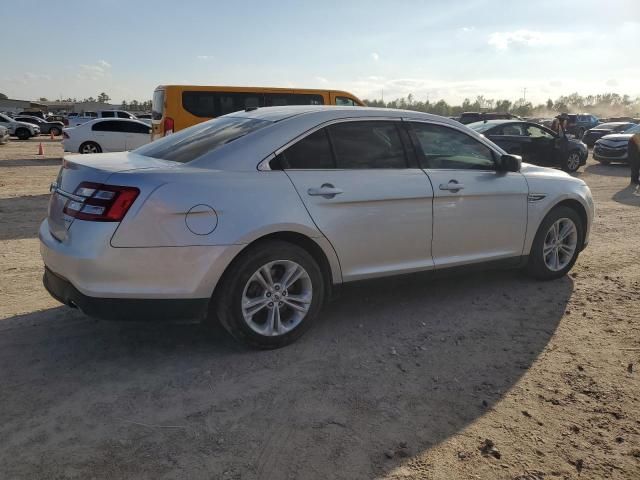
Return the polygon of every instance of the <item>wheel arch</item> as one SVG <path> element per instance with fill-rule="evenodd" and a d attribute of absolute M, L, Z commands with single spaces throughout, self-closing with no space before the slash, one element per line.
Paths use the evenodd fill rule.
<path fill-rule="evenodd" d="M 567 198 L 553 205 L 545 215 L 545 216 L 554 209 L 558 207 L 563 206 L 567 207 L 575 211 L 579 216 L 582 222 L 583 232 L 582 245 L 580 245 L 580 250 L 583 250 L 586 245 L 585 243 L 587 230 L 589 226 L 589 220 L 586 209 L 583 204 L 579 201 L 575 199 L 571 198 Z"/>
<path fill-rule="evenodd" d="M 254 239 L 243 247 L 231 260 L 225 267 L 214 288 L 212 294 L 212 299 L 215 295 L 216 291 L 224 280 L 225 276 L 232 266 L 247 250 L 267 241 L 274 240 L 279 240 L 293 244 L 303 249 L 312 256 L 319 266 L 323 274 L 323 278 L 327 297 L 330 297 L 336 284 L 342 283 L 342 276 L 339 263 L 332 246 L 324 237 L 313 238 L 298 232 L 284 230 L 265 234 Z"/>

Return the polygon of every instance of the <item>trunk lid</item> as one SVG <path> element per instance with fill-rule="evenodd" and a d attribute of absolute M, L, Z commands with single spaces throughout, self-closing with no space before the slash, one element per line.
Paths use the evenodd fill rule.
<path fill-rule="evenodd" d="M 51 234 L 59 240 L 64 241 L 67 236 L 67 231 L 75 219 L 64 213 L 64 208 L 67 202 L 74 201 L 83 202 L 84 198 L 75 193 L 81 182 L 90 182 L 98 184 L 106 184 L 111 175 L 120 172 L 135 170 L 174 167 L 180 165 L 174 162 L 143 156 L 128 152 L 114 152 L 116 153 L 81 155 L 69 155 L 64 157 L 62 166 L 55 181 L 50 185 L 51 196 L 48 209 L 48 221 Z"/>

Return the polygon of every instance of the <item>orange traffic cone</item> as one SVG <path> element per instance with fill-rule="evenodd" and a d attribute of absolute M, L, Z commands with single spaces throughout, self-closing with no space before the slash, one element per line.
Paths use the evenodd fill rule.
<path fill-rule="evenodd" d="M 43 156 L 44 156 L 43 146 L 41 142 L 39 143 L 38 154 L 36 155 Z"/>

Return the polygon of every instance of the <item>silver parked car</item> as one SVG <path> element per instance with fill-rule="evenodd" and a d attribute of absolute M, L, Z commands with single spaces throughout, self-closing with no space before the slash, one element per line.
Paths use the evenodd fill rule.
<path fill-rule="evenodd" d="M 205 318 L 212 312 L 234 337 L 253 346 L 272 349 L 292 342 L 311 326 L 329 292 L 341 282 L 484 263 L 524 268 L 538 279 L 555 279 L 567 273 L 588 241 L 593 215 L 592 193 L 583 181 L 556 170 L 524 164 L 472 130 L 447 118 L 414 112 L 375 108 L 305 106 L 261 108 L 230 114 L 186 129 L 130 152 L 66 156 L 52 191 L 48 216 L 40 227 L 41 252 L 45 265 L 44 285 L 55 298 L 88 314 L 108 318 Z"/>

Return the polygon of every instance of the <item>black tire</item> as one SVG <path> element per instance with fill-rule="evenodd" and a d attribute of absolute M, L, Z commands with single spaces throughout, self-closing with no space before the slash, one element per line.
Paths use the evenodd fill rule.
<path fill-rule="evenodd" d="M 581 140 L 583 137 L 585 132 L 584 128 L 579 128 L 577 132 L 577 138 Z"/>
<path fill-rule="evenodd" d="M 25 128 L 18 128 L 15 132 L 15 136 L 20 140 L 28 140 L 31 136 L 31 134 L 29 130 Z"/>
<path fill-rule="evenodd" d="M 52 127 L 50 130 L 50 134 L 51 132 L 54 136 L 58 136 L 61 135 L 62 132 L 61 132 L 60 128 L 56 127 Z"/>
<path fill-rule="evenodd" d="M 90 142 L 85 142 L 80 145 L 79 149 L 79 153 L 83 154 L 96 153 L 101 153 L 102 151 L 101 147 L 97 143 L 89 141 Z M 85 150 L 95 149 L 95 151 L 87 151 Z"/>
<path fill-rule="evenodd" d="M 596 160 L 603 165 L 608 165 L 612 162 L 605 160 Z"/>
<path fill-rule="evenodd" d="M 562 160 L 561 168 L 566 172 L 572 173 L 577 171 L 581 167 L 582 159 L 580 158 L 580 154 L 578 150 L 572 150 L 568 152 L 568 153 L 565 159 Z M 572 159 L 573 155 L 577 158 Z"/>
<path fill-rule="evenodd" d="M 312 256 L 304 249 L 294 244 L 277 240 L 270 240 L 258 243 L 239 255 L 232 263 L 223 276 L 214 294 L 212 303 L 213 311 L 224 328 L 237 340 L 253 348 L 266 349 L 271 349 L 283 347 L 295 341 L 311 327 L 324 302 L 325 292 L 325 286 L 322 271 Z M 262 335 L 251 328 L 242 313 L 242 299 L 244 290 L 251 277 L 264 265 L 278 260 L 293 261 L 306 270 L 311 282 L 312 290 L 312 298 L 308 311 L 299 324 L 286 333 L 275 336 Z"/>
<path fill-rule="evenodd" d="M 526 268 L 529 275 L 539 280 L 550 280 L 562 277 L 572 268 L 577 259 L 583 244 L 584 238 L 584 227 L 581 217 L 574 209 L 564 206 L 559 206 L 552 209 L 546 216 L 540 224 L 532 245 L 528 260 L 528 264 Z M 575 225 L 577 233 L 576 247 L 572 257 L 565 267 L 560 270 L 555 271 L 547 267 L 543 253 L 543 249 L 546 236 L 553 224 L 558 220 L 565 218 L 571 220 Z"/>

